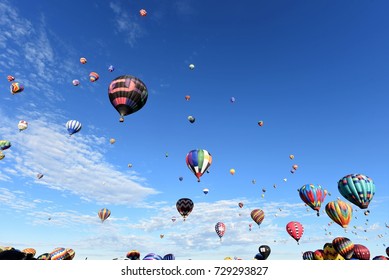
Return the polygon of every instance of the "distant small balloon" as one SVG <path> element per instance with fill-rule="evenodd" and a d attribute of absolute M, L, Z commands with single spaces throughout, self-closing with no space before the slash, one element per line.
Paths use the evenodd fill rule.
<path fill-rule="evenodd" d="M 195 66 L 194 64 L 190 64 L 189 67 L 190 70 L 192 70 L 196 67 Z"/>
<path fill-rule="evenodd" d="M 230 169 L 230 174 L 233 175 L 235 174 L 235 169 Z"/>
<path fill-rule="evenodd" d="M 8 81 L 11 82 L 15 80 L 15 77 L 14 77 L 10 75 L 8 75 L 7 78 Z"/>
<path fill-rule="evenodd" d="M 113 138 L 112 138 L 109 140 L 110 144 L 113 144 L 117 141 Z"/>
<path fill-rule="evenodd" d="M 231 103 L 234 103 L 235 101 L 235 97 L 231 97 L 230 100 Z"/>
<path fill-rule="evenodd" d="M 35 176 L 39 179 L 43 178 L 44 175 L 40 173 L 39 173 Z"/>
<path fill-rule="evenodd" d="M 264 124 L 264 122 L 262 121 L 258 121 L 258 125 L 262 127 Z"/>
<path fill-rule="evenodd" d="M 80 83 L 80 81 L 76 79 L 75 78 L 72 82 L 72 83 L 74 86 L 78 86 Z"/>
<path fill-rule="evenodd" d="M 205 188 L 204 187 L 203 192 L 206 196 L 207 193 L 208 195 L 209 189 Z"/>
<path fill-rule="evenodd" d="M 111 64 L 108 68 L 108 69 L 109 72 L 113 72 L 114 70 L 114 66 L 112 65 Z"/>
<path fill-rule="evenodd" d="M 188 119 L 190 123 L 194 123 L 195 122 L 195 118 L 192 116 L 188 116 Z"/>
<path fill-rule="evenodd" d="M 130 162 L 128 165 L 129 169 L 130 168 L 133 166 Z"/>
<path fill-rule="evenodd" d="M 141 9 L 139 12 L 142 17 L 145 17 L 147 15 L 147 11 L 145 9 Z"/>
<path fill-rule="evenodd" d="M 186 101 L 189 101 L 191 97 L 189 96 L 191 95 L 186 95 L 185 97 Z"/>
<path fill-rule="evenodd" d="M 183 177 L 179 177 L 179 180 L 182 181 L 183 179 Z"/>
<path fill-rule="evenodd" d="M 292 160 L 294 159 L 294 155 L 292 154 L 288 156 L 290 157 L 289 158 Z"/>
<path fill-rule="evenodd" d="M 87 63 L 87 59 L 83 57 L 80 58 L 80 63 L 82 64 L 86 64 Z"/>
<path fill-rule="evenodd" d="M 95 72 L 91 72 L 89 75 L 90 82 L 94 82 L 98 80 L 99 78 L 99 74 Z"/>
<path fill-rule="evenodd" d="M 12 94 L 16 94 L 22 92 L 24 89 L 24 85 L 20 84 L 22 83 L 15 82 L 11 84 L 10 87 L 10 91 Z"/>

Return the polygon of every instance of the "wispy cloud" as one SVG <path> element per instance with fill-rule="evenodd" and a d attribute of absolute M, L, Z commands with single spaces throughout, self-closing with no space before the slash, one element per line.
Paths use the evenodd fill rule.
<path fill-rule="evenodd" d="M 11 128 L 16 126 L 6 116 L 2 116 L 2 127 L 0 127 L 0 134 L 7 139 L 12 139 L 12 146 L 7 152 L 6 156 L 7 160 L 1 162 L 8 165 L 2 171 L 2 180 L 7 180 L 17 172 L 18 176 L 27 179 L 27 184 L 38 184 L 48 188 L 75 195 L 84 200 L 105 204 L 134 204 L 157 192 L 155 189 L 141 185 L 146 181 L 141 175 L 133 171 L 124 173 L 105 160 L 103 147 L 107 142 L 105 138 L 92 135 L 86 135 L 80 134 L 69 137 L 63 124 L 54 123 L 54 118 L 42 115 L 38 118 L 29 118 L 30 126 L 25 133 L 15 133 Z M 45 176 L 39 181 L 36 177 L 37 173 L 41 173 Z"/>
<path fill-rule="evenodd" d="M 110 7 L 114 14 L 114 23 L 116 30 L 119 34 L 123 34 L 126 42 L 132 47 L 136 44 L 138 39 L 144 36 L 145 31 L 137 21 L 137 18 L 133 15 L 129 14 L 124 8 L 122 8 L 120 2 L 111 2 Z"/>

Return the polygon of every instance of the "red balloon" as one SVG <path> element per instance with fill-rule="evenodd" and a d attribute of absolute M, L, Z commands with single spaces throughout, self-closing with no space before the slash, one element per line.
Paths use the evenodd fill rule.
<path fill-rule="evenodd" d="M 304 230 L 303 225 L 302 227 L 301 223 L 295 221 L 291 221 L 286 225 L 286 229 L 289 235 L 296 240 L 299 245 L 299 241 L 303 234 Z"/>

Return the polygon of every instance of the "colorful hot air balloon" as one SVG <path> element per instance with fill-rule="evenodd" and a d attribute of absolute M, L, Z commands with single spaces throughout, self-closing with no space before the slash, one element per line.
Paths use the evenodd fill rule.
<path fill-rule="evenodd" d="M 110 210 L 106 208 L 101 208 L 103 209 L 99 210 L 98 215 L 102 222 L 103 222 L 111 215 L 111 211 Z"/>
<path fill-rule="evenodd" d="M 194 70 L 195 66 L 194 64 L 190 64 L 189 67 L 190 70 Z"/>
<path fill-rule="evenodd" d="M 5 157 L 5 156 L 1 151 L 0 149 L 0 160 L 4 159 Z"/>
<path fill-rule="evenodd" d="M 126 116 L 136 112 L 142 108 L 146 103 L 148 97 L 148 93 L 146 85 L 139 79 L 133 76 L 129 75 L 124 75 L 116 78 L 111 82 L 108 88 L 108 93 L 110 101 L 114 108 L 119 112 L 120 116 L 120 122 L 124 122 L 124 116 Z"/>
<path fill-rule="evenodd" d="M 342 196 L 357 206 L 362 209 L 366 209 L 367 208 L 375 193 L 375 185 L 372 179 L 367 176 L 360 174 L 352 174 L 345 176 L 339 180 L 338 185 L 338 189 Z"/>
<path fill-rule="evenodd" d="M 126 255 L 127 258 L 131 260 L 140 260 L 140 252 L 137 250 L 133 250 L 129 251 Z"/>
<path fill-rule="evenodd" d="M 80 63 L 82 64 L 86 64 L 87 63 L 87 59 L 83 57 L 80 58 Z"/>
<path fill-rule="evenodd" d="M 286 230 L 290 236 L 296 240 L 297 242 L 298 245 L 299 243 L 299 241 L 302 236 L 304 232 L 304 229 L 300 222 L 294 221 L 290 221 L 286 226 Z"/>
<path fill-rule="evenodd" d="M 382 256 L 376 256 L 371 260 L 389 260 L 387 257 L 380 255 Z"/>
<path fill-rule="evenodd" d="M 55 248 L 50 254 L 50 259 L 53 260 L 64 260 L 65 257 L 66 259 L 68 252 L 67 254 L 66 248 L 58 247 L 60 248 Z"/>
<path fill-rule="evenodd" d="M 209 190 L 208 188 L 204 188 L 203 191 L 203 192 L 205 195 L 208 194 Z"/>
<path fill-rule="evenodd" d="M 271 252 L 271 250 L 269 246 L 267 245 L 261 245 L 258 249 L 261 254 L 264 258 L 266 260 L 270 254 Z"/>
<path fill-rule="evenodd" d="M 27 254 L 31 255 L 31 257 L 34 257 L 36 253 L 36 250 L 33 248 L 26 248 L 21 251 Z"/>
<path fill-rule="evenodd" d="M 344 259 L 335 249 L 332 243 L 326 243 L 323 248 L 324 254 L 324 260 L 344 260 Z"/>
<path fill-rule="evenodd" d="M 288 156 L 290 157 L 289 158 L 292 160 L 294 159 L 294 155 L 292 154 Z"/>
<path fill-rule="evenodd" d="M 335 222 L 344 228 L 348 228 L 347 227 L 351 220 L 352 216 L 352 207 L 347 203 L 340 200 L 336 200 L 328 203 L 325 208 L 325 210 L 328 216 Z"/>
<path fill-rule="evenodd" d="M 263 210 L 259 209 L 255 209 L 251 211 L 251 217 L 256 224 L 260 227 L 261 224 L 264 219 L 265 215 Z"/>
<path fill-rule="evenodd" d="M 176 203 L 176 207 L 178 211 L 185 221 L 188 216 L 192 211 L 194 207 L 194 204 L 192 200 L 188 198 L 180 198 Z"/>
<path fill-rule="evenodd" d="M 205 150 L 199 149 L 197 150 L 193 150 L 189 152 L 186 156 L 186 163 L 188 167 L 197 178 L 199 183 L 200 181 L 200 177 L 207 171 L 210 166 L 212 162 L 212 158 L 211 154 L 207 151 Z"/>
<path fill-rule="evenodd" d="M 354 246 L 353 242 L 349 239 L 345 237 L 336 237 L 332 242 L 332 244 L 336 251 L 343 257 L 348 260 L 351 258 L 354 252 Z"/>
<path fill-rule="evenodd" d="M 368 248 L 363 245 L 359 244 L 354 244 L 354 251 L 352 257 L 353 258 L 355 258 L 359 260 L 369 260 L 370 258 L 370 252 Z"/>
<path fill-rule="evenodd" d="M 12 94 L 16 94 L 22 92 L 24 89 L 24 85 L 18 82 L 15 82 L 10 85 L 10 91 Z"/>
<path fill-rule="evenodd" d="M 95 72 L 90 72 L 89 77 L 90 82 L 94 82 L 98 80 L 99 78 L 99 74 Z"/>
<path fill-rule="evenodd" d="M 163 258 L 163 260 L 175 260 L 175 258 L 174 254 L 173 254 L 169 253 L 171 254 L 166 254 Z"/>
<path fill-rule="evenodd" d="M 67 254 L 65 256 L 63 260 L 73 260 L 75 256 L 75 252 L 74 250 L 70 248 L 66 248 L 66 250 Z"/>
<path fill-rule="evenodd" d="M 76 79 L 75 78 L 72 82 L 72 83 L 74 86 L 78 86 L 80 83 L 80 81 Z"/>
<path fill-rule="evenodd" d="M 194 123 L 195 122 L 195 118 L 192 116 L 188 116 L 188 119 L 190 123 Z"/>
<path fill-rule="evenodd" d="M 113 144 L 117 141 L 113 138 L 112 138 L 109 140 L 110 144 Z"/>
<path fill-rule="evenodd" d="M 226 229 L 226 227 L 224 223 L 220 222 L 217 222 L 215 226 L 215 230 L 220 239 L 220 242 L 225 233 Z"/>
<path fill-rule="evenodd" d="M 386 248 L 386 253 L 389 258 L 389 247 Z"/>
<path fill-rule="evenodd" d="M 299 189 L 299 195 L 302 200 L 310 207 L 314 210 L 317 211 L 317 216 L 319 216 L 320 208 L 324 200 L 326 195 L 325 191 L 320 185 L 306 184 Z"/>
<path fill-rule="evenodd" d="M 112 65 L 111 64 L 108 68 L 108 69 L 109 72 L 113 72 L 114 70 L 114 66 Z"/>
<path fill-rule="evenodd" d="M 172 222 L 175 222 L 176 221 L 176 217 L 174 216 L 171 218 Z"/>
<path fill-rule="evenodd" d="M 234 175 L 235 173 L 235 169 L 230 169 L 230 171 L 229 171 L 231 175 Z"/>
<path fill-rule="evenodd" d="M 189 101 L 191 97 L 189 96 L 191 95 L 186 95 L 185 97 L 186 101 Z"/>
<path fill-rule="evenodd" d="M 11 147 L 11 142 L 6 140 L 0 140 L 0 150 L 5 150 Z"/>
<path fill-rule="evenodd" d="M 312 251 L 307 251 L 305 252 L 304 252 L 302 256 L 303 260 L 314 260 L 314 252 Z"/>
<path fill-rule="evenodd" d="M 13 75 L 8 75 L 7 78 L 8 81 L 11 82 L 15 80 L 15 77 L 11 76 Z"/>
<path fill-rule="evenodd" d="M 239 202 L 238 205 L 241 209 L 244 205 L 242 202 Z"/>
<path fill-rule="evenodd" d="M 258 121 L 258 125 L 262 127 L 264 124 L 264 122 L 262 121 Z"/>
<path fill-rule="evenodd" d="M 79 121 L 75 120 L 70 120 L 66 123 L 66 127 L 70 136 L 80 131 L 82 127 L 82 125 Z"/>
<path fill-rule="evenodd" d="M 142 17 L 145 17 L 147 15 L 147 11 L 145 9 L 141 9 L 139 12 Z"/>
<path fill-rule="evenodd" d="M 18 127 L 19 131 L 22 131 L 28 128 L 28 123 L 26 121 L 22 120 L 20 120 L 18 124 Z"/>
<path fill-rule="evenodd" d="M 314 260 L 324 260 L 324 250 L 320 249 L 319 249 L 315 251 L 314 250 L 313 258 L 314 256 Z"/>

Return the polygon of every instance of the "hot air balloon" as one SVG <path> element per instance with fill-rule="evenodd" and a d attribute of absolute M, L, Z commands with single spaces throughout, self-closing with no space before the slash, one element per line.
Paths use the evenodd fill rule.
<path fill-rule="evenodd" d="M 261 253 L 257 253 L 254 257 L 255 260 L 264 260 L 265 259 Z"/>
<path fill-rule="evenodd" d="M 319 216 L 320 208 L 324 200 L 326 195 L 325 191 L 320 185 L 306 184 L 299 189 L 299 195 L 302 200 L 310 207 L 314 210 L 317 211 L 317 216 Z"/>
<path fill-rule="evenodd" d="M 24 90 L 24 85 L 18 82 L 15 82 L 10 85 L 10 91 L 13 95 L 21 92 Z"/>
<path fill-rule="evenodd" d="M 171 218 L 172 222 L 175 222 L 176 221 L 176 217 L 174 216 Z"/>
<path fill-rule="evenodd" d="M 179 181 L 183 181 L 183 177 L 181 175 L 179 178 Z"/>
<path fill-rule="evenodd" d="M 195 122 L 195 118 L 192 116 L 188 116 L 188 119 L 190 123 L 194 123 Z"/>
<path fill-rule="evenodd" d="M 191 95 L 186 95 L 185 97 L 186 101 L 189 101 L 191 97 L 189 96 Z"/>
<path fill-rule="evenodd" d="M 230 100 L 231 103 L 234 103 L 236 101 L 235 97 L 231 97 Z"/>
<path fill-rule="evenodd" d="M 75 78 L 72 82 L 72 83 L 74 86 L 78 86 L 80 83 L 80 81 L 76 79 Z"/>
<path fill-rule="evenodd" d="M 298 165 L 296 164 L 295 164 L 292 166 L 293 170 L 297 170 L 298 169 Z"/>
<path fill-rule="evenodd" d="M 350 222 L 352 218 L 352 207 L 347 203 L 340 200 L 336 200 L 328 203 L 325 208 L 325 210 L 328 216 L 335 222 L 344 228 L 348 228 L 347 227 Z"/>
<path fill-rule="evenodd" d="M 133 250 L 129 251 L 126 255 L 126 257 L 130 260 L 140 260 L 140 252 L 137 250 Z"/>
<path fill-rule="evenodd" d="M 141 9 L 139 12 L 142 17 L 145 17 L 147 15 L 147 11 L 145 9 Z"/>
<path fill-rule="evenodd" d="M 22 131 L 28 128 L 28 123 L 26 121 L 22 120 L 20 120 L 18 124 L 18 127 L 19 131 Z"/>
<path fill-rule="evenodd" d="M 31 255 L 31 258 L 35 256 L 36 252 L 37 251 L 33 248 L 26 248 L 21 251 L 27 254 Z"/>
<path fill-rule="evenodd" d="M 160 238 L 163 239 L 164 238 L 164 234 L 160 234 Z"/>
<path fill-rule="evenodd" d="M 103 209 L 99 210 L 98 215 L 102 222 L 102 223 L 111 215 L 111 211 L 110 210 L 106 208 L 101 208 Z"/>
<path fill-rule="evenodd" d="M 163 258 L 163 260 L 175 260 L 175 258 L 174 254 L 173 254 L 169 253 L 171 254 L 166 254 Z"/>
<path fill-rule="evenodd" d="M 7 78 L 8 81 L 11 82 L 15 80 L 15 77 L 11 76 L 13 75 L 8 75 Z"/>
<path fill-rule="evenodd" d="M 370 258 L 370 252 L 368 248 L 361 244 L 354 244 L 354 251 L 352 257 L 353 258 L 355 258 L 359 260 L 369 260 Z"/>
<path fill-rule="evenodd" d="M 194 207 L 194 204 L 192 200 L 188 198 L 180 198 L 176 203 L 176 207 L 178 211 L 185 221 L 188 216 L 192 211 Z"/>
<path fill-rule="evenodd" d="M 367 176 L 360 174 L 351 174 L 344 177 L 338 181 L 338 189 L 342 196 L 344 197 L 352 203 L 356 205 L 363 210 L 367 208 L 375 193 L 375 185 L 372 179 Z"/>
<path fill-rule="evenodd" d="M 66 127 L 70 136 L 80 131 L 82 127 L 82 125 L 79 121 L 75 120 L 70 120 L 66 123 Z"/>
<path fill-rule="evenodd" d="M 241 209 L 244 205 L 242 202 L 239 202 L 238 205 Z"/>
<path fill-rule="evenodd" d="M 190 70 L 194 70 L 195 66 L 194 64 L 190 64 L 189 67 Z"/>
<path fill-rule="evenodd" d="M 111 64 L 108 68 L 108 69 L 109 72 L 113 72 L 114 70 L 114 66 L 112 65 Z"/>
<path fill-rule="evenodd" d="M 186 156 L 186 163 L 188 167 L 197 178 L 199 183 L 200 181 L 200 177 L 207 171 L 210 166 L 212 162 L 212 158 L 211 154 L 207 151 L 205 150 L 199 149 L 197 150 L 193 150 L 189 152 Z"/>
<path fill-rule="evenodd" d="M 94 82 L 98 80 L 99 78 L 99 74 L 95 72 L 90 72 L 89 77 L 90 82 Z"/>
<path fill-rule="evenodd" d="M 38 180 L 39 179 L 43 178 L 44 175 L 40 173 L 39 172 L 36 176 Z"/>
<path fill-rule="evenodd" d="M 261 254 L 264 258 L 266 260 L 270 254 L 271 252 L 271 250 L 269 246 L 267 245 L 261 245 L 258 249 Z"/>
<path fill-rule="evenodd" d="M 120 122 L 124 122 L 124 116 L 126 116 L 136 112 L 142 108 L 146 103 L 148 97 L 148 93 L 146 85 L 139 79 L 133 76 L 129 75 L 124 75 L 116 78 L 111 82 L 108 88 L 108 93 L 110 101 L 114 108 L 119 112 L 120 116 Z"/>
<path fill-rule="evenodd" d="M 252 231 L 252 224 L 250 222 L 249 227 L 249 231 Z"/>
<path fill-rule="evenodd" d="M 224 236 L 226 229 L 226 227 L 224 223 L 220 222 L 217 222 L 215 226 L 215 230 L 220 239 L 221 242 L 223 236 Z"/>
<path fill-rule="evenodd" d="M 208 194 L 209 190 L 208 188 L 204 188 L 203 191 L 203 192 L 205 195 Z"/>
<path fill-rule="evenodd" d="M 387 257 L 380 255 L 382 256 L 376 256 L 371 260 L 389 260 Z"/>
<path fill-rule="evenodd" d="M 324 256 L 324 260 L 344 260 L 344 259 L 334 248 L 332 243 L 327 243 L 323 246 Z"/>
<path fill-rule="evenodd" d="M 258 121 L 258 125 L 262 127 L 264 124 L 264 122 L 262 121 Z"/>
<path fill-rule="evenodd" d="M 320 249 L 319 249 L 315 251 L 314 250 L 313 258 L 314 256 L 314 260 L 324 260 L 324 250 Z"/>
<path fill-rule="evenodd" d="M 255 223 L 257 223 L 260 228 L 260 225 L 264 219 L 265 215 L 263 210 L 259 209 L 253 209 L 251 213 L 251 217 Z"/>
<path fill-rule="evenodd" d="M 389 258 L 389 247 L 386 248 L 386 253 Z"/>
<path fill-rule="evenodd" d="M 58 247 L 59 248 L 55 248 L 50 254 L 50 259 L 53 260 L 64 260 L 65 257 L 66 259 L 68 252 L 67 254 L 66 248 Z"/>
<path fill-rule="evenodd" d="M 286 226 L 286 230 L 290 236 L 296 240 L 297 242 L 298 245 L 299 243 L 299 241 L 302 236 L 304 232 L 304 229 L 300 222 L 294 221 L 290 221 Z"/>
<path fill-rule="evenodd" d="M 86 64 L 87 63 L 87 59 L 83 57 L 80 58 L 80 63 L 82 64 Z"/>
<path fill-rule="evenodd" d="M 305 252 L 304 252 L 302 256 L 303 260 L 314 260 L 314 252 L 312 251 L 307 251 Z"/>
<path fill-rule="evenodd" d="M 130 168 L 133 166 L 130 162 L 128 165 L 129 169 Z"/>
<path fill-rule="evenodd" d="M 109 140 L 110 144 L 113 144 L 117 141 L 113 138 L 112 138 Z"/>
<path fill-rule="evenodd" d="M 288 156 L 290 157 L 289 158 L 292 160 L 294 159 L 294 155 L 292 154 Z"/>
<path fill-rule="evenodd" d="M 235 169 L 230 169 L 230 171 L 229 171 L 231 175 L 234 175 L 235 173 Z"/>
<path fill-rule="evenodd" d="M 67 253 L 63 259 L 64 260 L 73 260 L 75 256 L 75 252 L 74 250 L 70 248 L 66 248 L 66 253 Z"/>
<path fill-rule="evenodd" d="M 353 242 L 349 239 L 345 237 L 336 237 L 332 242 L 332 244 L 336 251 L 343 257 L 348 260 L 351 258 L 354 252 L 354 246 Z"/>
<path fill-rule="evenodd" d="M 11 147 L 11 142 L 6 140 L 0 140 L 0 150 L 5 150 Z"/>
<path fill-rule="evenodd" d="M 0 150 L 0 160 L 1 160 L 5 158 L 5 156 Z"/>

